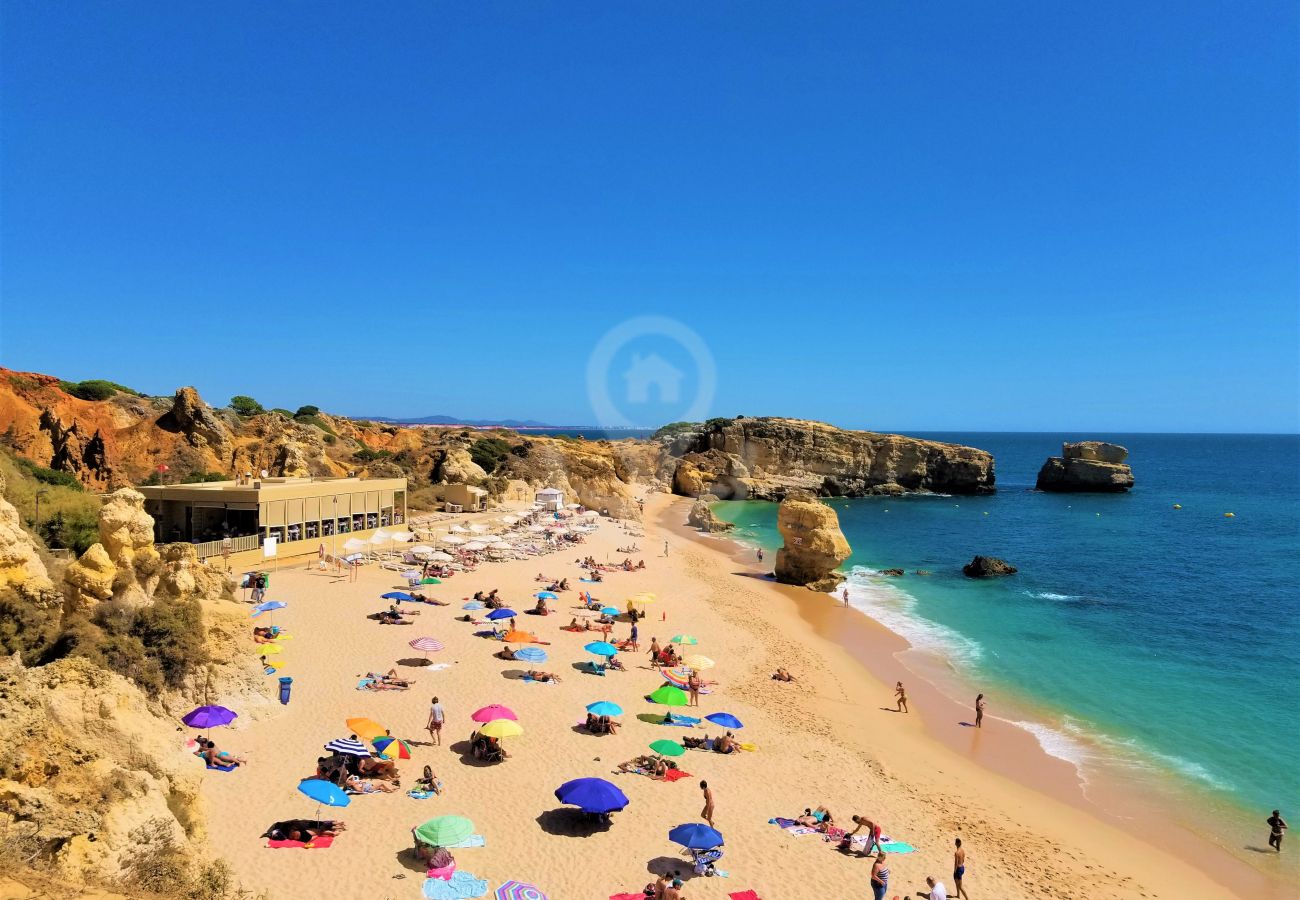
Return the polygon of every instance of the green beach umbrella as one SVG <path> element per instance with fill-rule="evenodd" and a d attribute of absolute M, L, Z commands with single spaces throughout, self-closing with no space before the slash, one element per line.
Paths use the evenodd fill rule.
<path fill-rule="evenodd" d="M 694 646 L 698 644 L 698 639 L 691 635 L 679 635 L 672 636 L 671 643 L 681 645 Z"/>
<path fill-rule="evenodd" d="M 649 695 L 648 699 L 657 704 L 668 706 L 686 706 L 690 702 L 686 693 L 680 689 L 670 684 L 664 684 Z"/>
<path fill-rule="evenodd" d="M 685 747 L 677 742 L 665 739 L 660 739 L 649 744 L 649 748 L 661 756 L 676 757 L 682 756 L 685 752 Z"/>
<path fill-rule="evenodd" d="M 433 846 L 444 847 L 462 842 L 474 833 L 473 823 L 466 817 L 454 815 L 445 815 L 429 820 L 415 829 L 415 835 L 422 841 Z"/>

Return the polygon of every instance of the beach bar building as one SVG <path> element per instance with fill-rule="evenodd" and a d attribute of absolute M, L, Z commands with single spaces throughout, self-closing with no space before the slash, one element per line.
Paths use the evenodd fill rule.
<path fill-rule="evenodd" d="M 196 545 L 200 559 L 260 549 L 269 538 L 274 538 L 278 557 L 316 553 L 322 542 L 331 554 L 333 544 L 352 537 L 367 539 L 378 530 L 406 523 L 407 482 L 405 478 L 362 479 L 353 477 L 291 478 L 258 478 L 246 484 L 231 481 L 144 486 L 137 488 L 146 498 L 145 509 L 155 520 L 155 541 L 161 543 L 187 542 Z"/>
<path fill-rule="evenodd" d="M 564 497 L 563 492 L 558 489 L 549 487 L 535 492 L 534 502 L 539 508 L 550 511 L 558 511 L 562 509 L 564 504 Z"/>

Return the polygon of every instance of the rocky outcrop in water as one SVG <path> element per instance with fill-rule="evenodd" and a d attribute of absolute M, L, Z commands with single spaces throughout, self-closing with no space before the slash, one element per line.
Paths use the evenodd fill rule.
<path fill-rule="evenodd" d="M 837 515 L 833 509 L 809 494 L 796 493 L 783 500 L 778 509 L 778 527 L 783 539 L 783 547 L 777 552 L 774 571 L 776 579 L 782 583 L 803 585 L 818 591 L 830 591 L 841 579 L 834 573 L 849 556 L 851 549 L 840 528 Z"/>
<path fill-rule="evenodd" d="M 779 499 L 794 491 L 806 491 L 822 496 L 859 496 L 902 493 L 906 491 L 963 494 L 986 494 L 995 491 L 994 460 L 989 453 L 974 448 L 895 435 L 842 430 L 823 423 L 783 418 L 740 418 L 712 421 L 665 442 L 665 453 L 673 463 L 671 482 L 675 493 L 693 497 L 708 491 L 723 499 Z"/>
<path fill-rule="evenodd" d="M 977 555 L 971 562 L 963 566 L 962 572 L 967 578 L 988 578 L 1016 574 L 1019 569 L 1001 559 Z"/>
<path fill-rule="evenodd" d="M 1109 443 L 1096 441 L 1064 442 L 1062 456 L 1049 458 L 1038 473 L 1036 486 L 1038 490 L 1049 492 L 1096 492 L 1111 493 L 1128 491 L 1135 483 L 1130 466 L 1125 463 L 1128 453 L 1127 448 Z"/>
<path fill-rule="evenodd" d="M 687 520 L 688 525 L 709 533 L 718 533 L 728 531 L 734 528 L 734 524 L 724 521 L 717 517 L 710 505 L 719 500 L 715 495 L 705 494 L 695 500 L 690 509 Z"/>

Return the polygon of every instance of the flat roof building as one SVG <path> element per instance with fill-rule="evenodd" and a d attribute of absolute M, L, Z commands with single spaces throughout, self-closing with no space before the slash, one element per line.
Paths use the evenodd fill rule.
<path fill-rule="evenodd" d="M 155 520 L 155 542 L 188 542 L 198 545 L 200 558 L 222 554 L 223 547 L 233 553 L 259 548 L 271 536 L 286 555 L 315 551 L 321 541 L 341 534 L 352 536 L 406 522 L 407 479 L 403 478 L 362 479 L 353 477 L 291 478 L 258 478 L 246 483 L 231 481 L 143 486 L 137 488 L 146 498 L 145 509 Z"/>

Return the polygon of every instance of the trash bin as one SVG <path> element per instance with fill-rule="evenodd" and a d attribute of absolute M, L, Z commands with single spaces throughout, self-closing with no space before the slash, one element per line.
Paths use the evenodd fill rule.
<path fill-rule="evenodd" d="M 292 683 L 293 681 L 292 677 L 279 677 L 280 687 L 280 702 L 285 705 L 289 704 Z"/>

